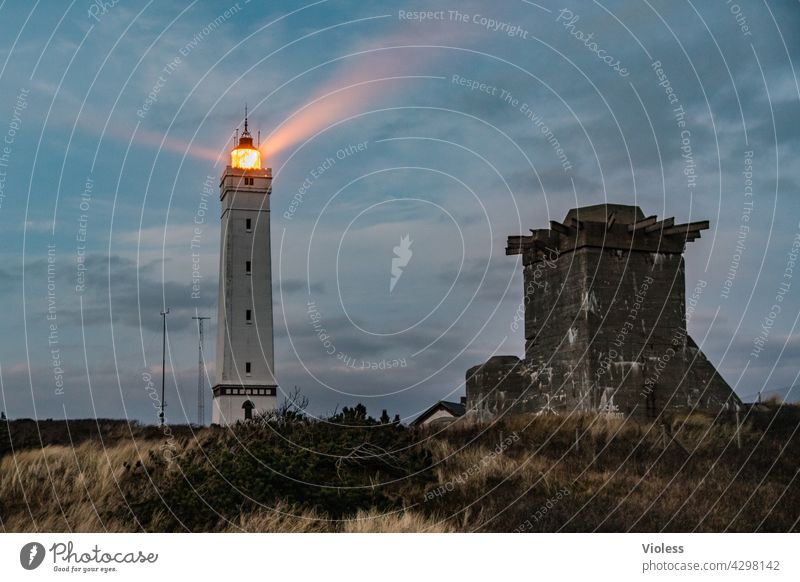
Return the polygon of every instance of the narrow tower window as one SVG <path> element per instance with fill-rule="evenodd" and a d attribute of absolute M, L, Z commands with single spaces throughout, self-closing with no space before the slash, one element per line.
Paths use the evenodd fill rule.
<path fill-rule="evenodd" d="M 251 362 L 246 362 L 245 365 L 245 372 L 248 377 L 251 373 Z"/>
<path fill-rule="evenodd" d="M 246 322 L 248 323 L 252 323 L 252 311 L 251 309 L 247 309 L 246 312 Z"/>
<path fill-rule="evenodd" d="M 245 221 L 245 225 L 247 233 L 252 231 L 252 220 L 251 218 L 247 218 Z"/>
<path fill-rule="evenodd" d="M 250 275 L 252 271 L 252 264 L 249 260 L 245 262 L 245 271 L 247 275 Z"/>

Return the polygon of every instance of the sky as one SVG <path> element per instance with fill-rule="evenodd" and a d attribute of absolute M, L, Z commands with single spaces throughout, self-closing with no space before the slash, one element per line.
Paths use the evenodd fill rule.
<path fill-rule="evenodd" d="M 523 355 L 523 332 L 512 322 L 522 295 L 520 258 L 504 256 L 505 238 L 564 218 L 569 208 L 604 202 L 641 205 L 643 212 L 685 221 L 710 220 L 710 230 L 686 248 L 686 287 L 705 285 L 688 327 L 691 335 L 745 401 L 762 394 L 786 396 L 800 370 L 800 270 L 796 269 L 800 224 L 798 145 L 800 92 L 795 66 L 800 60 L 800 4 L 796 2 L 668 1 L 474 2 L 321 0 L 313 3 L 276 1 L 4 1 L 0 2 L 0 366 L 0 408 L 13 418 L 128 418 L 155 423 L 154 389 L 160 391 L 162 310 L 167 308 L 166 419 L 177 424 L 196 420 L 198 369 L 196 316 L 210 316 L 205 328 L 205 394 L 207 422 L 214 371 L 219 233 L 218 181 L 245 109 L 274 178 L 271 200 L 276 375 L 282 394 L 297 389 L 310 398 L 309 411 L 320 416 L 362 401 L 375 416 L 385 409 L 409 421 L 437 400 L 457 400 L 464 392 L 465 370 L 495 354 Z M 402 245 L 407 259 L 391 290 L 392 258 Z M 319 314 L 325 338 L 314 328 L 311 311 Z"/>

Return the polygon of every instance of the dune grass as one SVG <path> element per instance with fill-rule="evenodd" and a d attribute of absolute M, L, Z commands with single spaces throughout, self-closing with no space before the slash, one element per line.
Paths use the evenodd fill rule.
<path fill-rule="evenodd" d="M 796 411 L 773 405 L 771 417 L 737 426 L 699 415 L 673 418 L 668 425 L 646 424 L 599 415 L 515 416 L 492 423 L 458 422 L 442 430 L 414 430 L 395 425 L 363 423 L 343 428 L 324 423 L 264 424 L 238 427 L 232 431 L 206 428 L 168 443 L 152 434 L 116 438 L 105 446 L 94 438 L 76 444 L 20 448 L 0 459 L 0 527 L 7 532 L 271 531 L 276 532 L 653 531 L 798 531 L 800 492 L 797 464 L 800 452 Z"/>

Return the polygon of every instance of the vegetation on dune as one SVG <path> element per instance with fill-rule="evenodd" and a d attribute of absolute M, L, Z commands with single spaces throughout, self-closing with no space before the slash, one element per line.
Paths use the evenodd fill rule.
<path fill-rule="evenodd" d="M 4 412 L 0 412 L 0 458 L 7 453 L 11 452 L 11 443 L 9 434 L 8 429 L 8 420 Z"/>
<path fill-rule="evenodd" d="M 327 422 L 296 421 L 289 423 L 267 422 L 241 425 L 232 431 L 223 430 L 207 431 L 192 445 L 182 447 L 175 457 L 151 452 L 139 476 L 125 481 L 123 488 L 135 515 L 149 523 L 158 515 L 160 523 L 166 528 L 205 531 L 235 520 L 240 516 L 283 503 L 298 509 L 308 509 L 338 520 L 364 507 L 389 512 L 398 501 L 409 473 L 422 472 L 429 463 L 429 456 L 423 448 L 415 446 L 412 432 L 396 424 L 380 424 L 365 417 L 340 417 Z M 152 495 L 153 484 L 162 493 L 160 498 Z"/>
<path fill-rule="evenodd" d="M 410 429 L 382 414 L 379 421 L 368 417 L 363 406 L 345 410 L 324 421 L 312 421 L 299 410 L 282 410 L 257 422 L 224 428 L 176 428 L 166 440 L 159 431 L 120 422 L 92 431 L 70 422 L 70 442 L 19 446 L 13 421 L 10 425 L 14 453 L 7 452 L 0 462 L 0 525 L 6 531 L 283 531 L 296 532 L 461 531 L 797 531 L 800 514 L 800 486 L 796 461 L 800 457 L 799 408 L 771 403 L 768 411 L 750 415 L 738 431 L 735 422 L 694 415 L 674 419 L 668 424 L 644 424 L 601 415 L 517 416 L 482 424 L 462 420 L 442 430 Z M 39 434 L 60 435 L 62 428 L 45 427 Z"/>

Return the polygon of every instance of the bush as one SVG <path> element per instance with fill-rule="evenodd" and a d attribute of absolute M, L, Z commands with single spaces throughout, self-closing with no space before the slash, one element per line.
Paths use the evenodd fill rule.
<path fill-rule="evenodd" d="M 142 474 L 132 476 L 124 484 L 133 511 L 142 523 L 151 523 L 159 516 L 165 528 L 171 530 L 207 531 L 221 527 L 245 514 L 284 503 L 298 510 L 321 512 L 336 520 L 363 510 L 387 510 L 395 506 L 408 476 L 423 471 L 429 458 L 425 451 L 414 444 L 410 430 L 398 425 L 377 423 L 357 408 L 343 411 L 336 419 L 354 421 L 348 425 L 331 422 L 263 423 L 242 424 L 232 428 L 211 430 L 201 441 L 189 446 L 172 461 L 152 452 Z"/>

